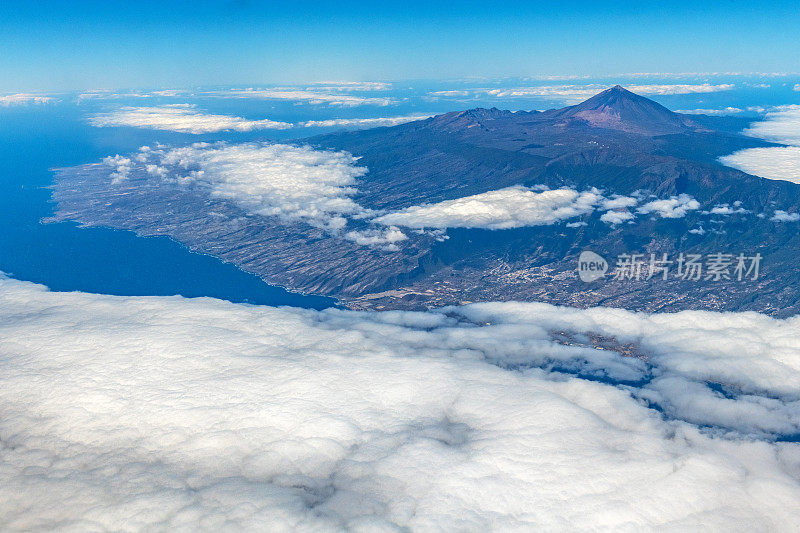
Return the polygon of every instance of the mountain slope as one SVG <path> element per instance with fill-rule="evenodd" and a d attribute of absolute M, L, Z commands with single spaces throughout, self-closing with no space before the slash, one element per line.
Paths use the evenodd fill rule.
<path fill-rule="evenodd" d="M 670 110 L 651 100 L 631 92 L 617 85 L 602 92 L 579 104 L 546 114 L 548 118 L 566 122 L 577 120 L 583 121 L 594 127 L 611 129 L 646 135 L 658 135 L 703 130 L 699 126 L 686 117 Z"/>

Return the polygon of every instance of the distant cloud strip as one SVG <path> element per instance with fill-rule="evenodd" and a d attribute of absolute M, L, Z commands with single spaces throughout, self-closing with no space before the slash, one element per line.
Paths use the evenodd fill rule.
<path fill-rule="evenodd" d="M 273 121 L 268 119 L 258 120 L 249 120 L 241 117 L 213 114 L 207 114 L 196 111 L 192 105 L 168 105 L 155 107 L 126 107 L 113 112 L 98 114 L 90 118 L 90 123 L 96 127 L 125 126 L 163 130 L 195 134 L 224 131 L 249 131 L 261 129 L 286 129 L 294 126 L 290 123 Z"/>
<path fill-rule="evenodd" d="M 389 105 L 396 102 L 394 98 L 376 97 L 342 94 L 354 92 L 359 93 L 385 91 L 392 89 L 392 84 L 385 82 L 373 82 L 333 81 L 313 83 L 300 87 L 279 87 L 193 91 L 178 89 L 166 89 L 145 91 L 139 90 L 116 91 L 107 89 L 98 89 L 86 91 L 78 95 L 78 101 L 97 99 L 106 100 L 133 98 L 184 97 L 188 96 L 235 97 L 248 97 L 281 100 L 294 100 L 314 104 L 327 104 L 336 106 L 349 107 L 360 105 Z"/>
<path fill-rule="evenodd" d="M 55 101 L 52 97 L 40 95 L 24 93 L 18 93 L 16 94 L 0 95 L 0 106 L 7 107 L 16 105 L 39 104 L 49 103 Z"/>
<path fill-rule="evenodd" d="M 286 89 L 254 89 L 219 91 L 204 93 L 209 96 L 282 100 L 294 101 L 314 105 L 328 105 L 342 107 L 351 107 L 367 105 L 383 107 L 398 103 L 398 99 L 391 97 L 368 97 L 336 92 L 326 92 L 322 90 L 312 90 L 288 88 Z"/>
<path fill-rule="evenodd" d="M 545 85 L 525 87 L 472 89 L 464 90 L 442 90 L 429 93 L 430 97 L 460 98 L 485 95 L 501 98 L 518 98 L 535 97 L 558 98 L 570 100 L 575 100 L 588 98 L 607 88 L 607 85 L 595 84 L 584 85 L 574 84 L 572 85 Z M 656 95 L 670 95 L 708 93 L 731 90 L 735 88 L 734 84 L 705 84 L 684 84 L 628 85 L 626 88 L 636 93 L 649 96 Z"/>
<path fill-rule="evenodd" d="M 312 120 L 299 123 L 301 127 L 362 127 L 367 128 L 372 127 L 393 126 L 409 122 L 430 118 L 431 114 L 417 114 L 411 115 L 392 117 L 362 118 L 336 119 Z"/>
<path fill-rule="evenodd" d="M 800 375 L 800 319 L 778 320 L 754 313 L 681 312 L 658 315 L 607 309 L 578 310 L 532 303 L 487 303 L 428 312 L 364 313 L 239 305 L 206 298 L 128 297 L 52 292 L 30 283 L 0 278 L 0 409 L 2 413 L 0 525 L 11 531 L 95 530 L 444 531 L 653 531 L 793 531 L 799 521 L 798 443 L 776 441 L 800 433 L 798 406 Z"/>
<path fill-rule="evenodd" d="M 201 134 L 225 131 L 249 131 L 267 129 L 282 130 L 292 128 L 365 128 L 396 125 L 427 118 L 431 115 L 411 115 L 391 117 L 359 118 L 344 118 L 306 121 L 297 123 L 282 122 L 265 119 L 253 120 L 235 116 L 204 113 L 196 110 L 195 106 L 183 104 L 149 107 L 125 107 L 115 111 L 97 114 L 89 118 L 91 124 L 97 127 L 111 127 L 118 126 L 135 127 L 194 134 Z"/>
<path fill-rule="evenodd" d="M 311 84 L 315 90 L 338 91 L 386 91 L 392 89 L 392 83 L 386 82 L 354 81 L 322 81 Z"/>
<path fill-rule="evenodd" d="M 628 210 L 640 202 L 637 198 L 625 196 L 604 197 L 597 189 L 581 192 L 568 188 L 549 190 L 538 190 L 521 186 L 515 186 L 437 203 L 413 206 L 377 217 L 374 222 L 412 228 L 467 228 L 502 229 L 552 224 L 568 219 L 592 213 L 596 210 L 605 211 L 600 220 L 612 225 L 634 220 L 635 214 Z M 653 214 L 665 218 L 683 218 L 690 211 L 699 209 L 700 204 L 689 195 L 682 194 L 677 196 L 649 201 L 635 211 L 639 214 Z"/>
<path fill-rule="evenodd" d="M 568 188 L 538 192 L 522 186 L 516 186 L 432 204 L 411 207 L 376 218 L 374 222 L 416 228 L 449 228 L 453 227 L 501 229 L 550 224 L 566 219 L 589 213 L 603 198 L 598 192 L 578 192 Z"/>
<path fill-rule="evenodd" d="M 375 214 L 351 199 L 357 190 L 357 179 L 366 174 L 368 168 L 357 165 L 357 158 L 344 151 L 316 150 L 310 147 L 284 144 L 245 143 L 232 145 L 224 143 L 197 143 L 179 148 L 158 148 L 142 147 L 138 153 L 130 157 L 115 156 L 103 159 L 103 164 L 109 168 L 112 184 L 122 183 L 133 175 L 156 181 L 200 189 L 212 197 L 229 200 L 249 214 L 276 218 L 286 224 L 301 222 L 323 230 L 328 234 L 366 246 L 379 246 L 391 249 L 396 243 L 407 239 L 405 234 L 394 226 L 356 229 L 351 224 L 352 220 L 370 218 Z"/>

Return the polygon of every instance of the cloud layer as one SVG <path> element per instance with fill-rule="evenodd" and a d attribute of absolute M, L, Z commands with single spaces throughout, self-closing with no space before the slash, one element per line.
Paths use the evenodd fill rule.
<path fill-rule="evenodd" d="M 430 97 L 462 98 L 488 95 L 499 98 L 523 98 L 538 97 L 562 99 L 570 102 L 584 100 L 608 88 L 605 84 L 570 84 L 568 85 L 545 85 L 520 87 L 444 90 L 429 92 Z M 731 84 L 704 84 L 668 84 L 628 85 L 626 88 L 636 93 L 647 96 L 658 95 L 671 95 L 708 93 L 732 90 L 735 86 Z"/>
<path fill-rule="evenodd" d="M 108 113 L 97 114 L 90 118 L 90 123 L 96 127 L 123 126 L 146 128 L 196 134 L 224 131 L 249 131 L 263 129 L 285 129 L 293 127 L 293 124 L 265 119 L 261 120 L 251 120 L 235 116 L 202 113 L 195 110 L 194 106 L 181 104 L 151 107 L 127 107 Z"/>
<path fill-rule="evenodd" d="M 568 188 L 539 192 L 520 186 L 515 186 L 502 189 L 442 202 L 411 207 L 376 218 L 376 222 L 389 225 L 397 225 L 415 228 L 443 228 L 460 227 L 471 228 L 504 229 L 526 226 L 546 225 L 592 212 L 595 206 L 603 199 L 598 192 L 578 192 Z"/>
<path fill-rule="evenodd" d="M 50 292 L 28 283 L 0 279 L 0 411 L 0 477 L 5 491 L 0 501 L 0 528 L 13 529 L 139 530 L 143 529 L 376 530 L 591 530 L 705 529 L 790 531 L 800 518 L 800 452 L 796 443 L 774 442 L 779 436 L 798 432 L 798 391 L 800 387 L 800 323 L 753 314 L 683 313 L 651 316 L 610 309 L 580 311 L 535 304 L 484 304 L 432 313 L 315 311 L 236 305 L 209 299 L 133 298 Z"/>
<path fill-rule="evenodd" d="M 392 250 L 396 243 L 407 238 L 402 231 L 392 226 L 355 229 L 349 226 L 350 221 L 372 217 L 374 213 L 358 204 L 350 197 L 356 193 L 357 179 L 367 172 L 366 167 L 357 166 L 357 159 L 347 152 L 316 150 L 310 147 L 280 144 L 246 143 L 232 145 L 220 143 L 196 143 L 181 148 L 143 147 L 138 154 L 130 157 L 117 156 L 105 158 L 102 163 L 111 169 L 112 184 L 122 183 L 133 174 L 160 183 L 169 183 L 199 190 L 202 194 L 231 201 L 249 214 L 276 218 L 284 223 L 302 222 L 324 230 L 328 233 L 361 245 L 382 246 Z"/>
<path fill-rule="evenodd" d="M 601 221 L 613 225 L 634 220 L 635 214 L 654 214 L 664 218 L 681 218 L 701 205 L 687 194 L 649 201 L 636 208 L 642 198 L 616 195 L 605 196 L 597 188 L 581 192 L 570 188 L 551 190 L 538 186 L 533 188 L 515 186 L 431 204 L 416 205 L 395 211 L 376 211 L 360 205 L 352 198 L 357 192 L 358 181 L 369 169 L 357 165 L 357 158 L 348 153 L 314 149 L 308 146 L 256 143 L 230 144 L 219 143 L 196 143 L 181 148 L 143 147 L 138 154 L 128 157 L 117 155 L 103 160 L 113 184 L 122 183 L 131 176 L 196 188 L 213 197 L 230 200 L 252 215 L 281 218 L 284 222 L 301 221 L 363 245 L 381 244 L 392 245 L 406 238 L 399 226 L 418 229 L 479 228 L 495 230 L 552 224 L 603 210 Z M 359 220 L 360 229 L 349 228 L 349 222 Z"/>
<path fill-rule="evenodd" d="M 374 222 L 414 228 L 480 228 L 496 230 L 528 226 L 547 225 L 591 213 L 597 210 L 606 211 L 600 218 L 603 222 L 614 225 L 633 220 L 635 216 L 631 210 L 640 202 L 638 198 L 615 195 L 607 198 L 596 189 L 581 192 L 568 188 L 542 191 L 521 186 L 510 187 L 432 204 L 413 206 L 375 218 Z M 700 205 L 693 197 L 684 194 L 663 199 L 653 200 L 642 205 L 635 212 L 641 214 L 655 214 L 665 218 L 683 218 L 689 211 L 698 209 Z"/>
<path fill-rule="evenodd" d="M 723 157 L 719 159 L 723 164 L 739 169 L 750 174 L 769 179 L 784 180 L 800 184 L 800 106 L 786 106 L 778 111 L 768 113 L 764 121 L 756 122 L 744 131 L 745 134 L 774 142 L 791 145 L 787 147 L 777 147 L 745 149 Z"/>
<path fill-rule="evenodd" d="M 268 89 L 253 89 L 220 91 L 208 94 L 213 96 L 295 101 L 313 105 L 328 105 L 342 107 L 351 107 L 368 105 L 384 107 L 398 103 L 397 99 L 390 97 L 368 97 L 343 93 L 337 90 L 327 92 L 321 89 L 272 88 Z"/>
<path fill-rule="evenodd" d="M 790 146 L 792 147 L 777 147 L 745 149 L 719 159 L 721 163 L 759 177 L 776 180 L 781 180 L 800 183 L 800 147 Z"/>
<path fill-rule="evenodd" d="M 356 179 L 366 173 L 368 169 L 356 165 L 356 158 L 346 152 L 315 150 L 307 146 L 276 144 L 245 143 L 236 145 L 197 143 L 190 146 L 164 150 L 146 150 L 140 154 L 148 173 L 166 176 L 188 186 L 196 186 L 207 190 L 212 196 L 232 200 L 251 214 L 280 217 L 286 220 L 303 220 L 313 225 L 335 229 L 343 227 L 346 222 L 344 216 L 363 215 L 367 212 L 349 197 L 355 193 Z"/>
<path fill-rule="evenodd" d="M 53 101 L 53 97 L 23 93 L 16 93 L 18 94 L 0 95 L 0 106 L 6 107 L 14 105 L 39 104 L 49 103 Z"/>
<path fill-rule="evenodd" d="M 410 115 L 391 117 L 361 118 L 345 118 L 317 120 L 312 120 L 299 123 L 301 127 L 349 127 L 364 128 L 393 126 L 419 120 L 428 119 L 432 115 L 420 114 Z"/>
<path fill-rule="evenodd" d="M 111 112 L 96 114 L 90 118 L 90 123 L 97 127 L 127 126 L 194 134 L 200 134 L 224 131 L 250 131 L 264 129 L 287 129 L 296 127 L 335 128 L 367 128 L 383 126 L 392 126 L 426 118 L 431 115 L 411 115 L 391 117 L 359 118 L 344 118 L 316 120 L 294 123 L 274 121 L 268 119 L 252 120 L 236 116 L 204 113 L 196 110 L 195 105 L 183 104 L 148 107 L 125 107 Z"/>

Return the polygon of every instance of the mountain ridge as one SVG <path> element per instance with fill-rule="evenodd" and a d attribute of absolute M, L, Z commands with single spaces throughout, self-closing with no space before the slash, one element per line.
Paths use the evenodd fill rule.
<path fill-rule="evenodd" d="M 579 103 L 559 110 L 510 112 L 494 108 L 459 111 L 396 126 L 321 135 L 299 141 L 315 149 L 350 152 L 368 172 L 359 178 L 351 199 L 366 210 L 389 213 L 515 187 L 519 190 L 568 189 L 581 193 L 600 190 L 606 199 L 635 198 L 637 202 L 619 205 L 610 217 L 623 223 L 610 223 L 605 211 L 593 209 L 556 223 L 501 229 L 449 226 L 437 233 L 403 228 L 405 237 L 388 250 L 360 245 L 304 224 L 282 225 L 267 217 L 236 218 L 236 229 L 195 212 L 208 207 L 208 199 L 180 186 L 166 192 L 150 175 L 134 176 L 116 188 L 92 166 L 58 173 L 54 197 L 59 206 L 57 219 L 134 230 L 142 234 L 169 234 L 196 250 L 216 255 L 270 282 L 299 292 L 334 296 L 352 308 L 415 309 L 474 301 L 539 301 L 576 306 L 606 305 L 639 310 L 754 310 L 777 315 L 800 312 L 800 274 L 793 266 L 800 249 L 800 235 L 792 225 L 770 221 L 773 211 L 800 212 L 800 185 L 766 180 L 723 166 L 716 158 L 739 149 L 772 145 L 731 131 L 716 131 L 711 120 L 689 118 L 617 86 Z M 763 278 L 756 284 L 721 282 L 608 283 L 583 284 L 574 270 L 579 252 L 592 249 L 609 259 L 620 254 L 658 254 L 761 253 L 764 257 Z M 662 217 L 636 208 L 650 201 L 690 203 L 694 206 L 678 216 Z M 347 226 L 359 231 L 375 230 L 368 220 L 350 219 Z M 216 197 L 216 211 L 235 214 L 237 208 Z M 587 112 L 618 117 L 619 121 L 586 120 Z M 173 205 L 185 206 L 185 212 L 164 218 Z M 727 215 L 713 214 L 714 206 L 727 206 Z M 124 185 L 130 194 L 118 194 Z"/>
<path fill-rule="evenodd" d="M 621 86 L 617 85 L 597 94 L 579 104 L 551 112 L 550 117 L 567 121 L 573 119 L 582 120 L 596 127 L 649 135 L 656 135 L 703 130 L 698 125 L 683 115 L 674 112 L 652 100 L 629 91 Z"/>

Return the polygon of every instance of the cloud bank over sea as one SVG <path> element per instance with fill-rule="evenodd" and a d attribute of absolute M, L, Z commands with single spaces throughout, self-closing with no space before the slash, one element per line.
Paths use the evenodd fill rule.
<path fill-rule="evenodd" d="M 5 490 L 0 501 L 1 529 L 267 529 L 271 530 L 530 529 L 710 529 L 790 531 L 800 518 L 796 505 L 800 493 L 800 423 L 800 320 L 778 320 L 756 314 L 688 312 L 652 316 L 613 309 L 576 310 L 539 304 L 479 304 L 427 313 L 322 311 L 237 305 L 207 298 L 125 297 L 50 292 L 36 284 L 0 278 L 0 411 L 0 476 Z"/>
<path fill-rule="evenodd" d="M 745 149 L 721 158 L 720 162 L 748 173 L 770 179 L 789 181 L 795 183 L 800 183 L 800 106 L 790 105 L 776 111 L 768 113 L 763 121 L 753 123 L 744 133 L 773 142 L 785 144 L 789 146 Z"/>

